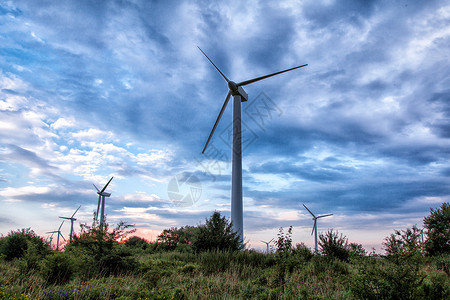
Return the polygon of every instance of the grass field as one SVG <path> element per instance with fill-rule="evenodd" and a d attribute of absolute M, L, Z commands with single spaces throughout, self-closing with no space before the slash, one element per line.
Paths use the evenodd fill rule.
<path fill-rule="evenodd" d="M 91 266 L 81 257 L 77 257 L 69 253 L 52 253 L 48 255 L 54 259 L 45 259 L 34 266 L 25 258 L 8 261 L 2 258 L 0 266 L 0 299 L 450 299 L 450 280 L 448 272 L 449 257 L 405 259 L 397 262 L 377 257 L 352 257 L 346 262 L 324 256 L 311 256 L 297 251 L 286 257 L 275 254 L 264 254 L 252 251 L 230 252 L 215 251 L 200 253 L 185 253 L 176 251 L 153 253 L 140 249 L 134 249 L 126 255 L 134 260 L 133 267 L 127 271 L 113 274 L 94 274 L 85 269 Z M 52 283 L 48 281 L 49 276 L 63 278 L 62 282 Z"/>

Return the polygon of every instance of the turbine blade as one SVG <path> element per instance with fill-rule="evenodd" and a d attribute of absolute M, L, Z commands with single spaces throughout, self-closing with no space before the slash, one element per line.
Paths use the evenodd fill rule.
<path fill-rule="evenodd" d="M 316 219 L 314 219 L 313 230 L 312 228 L 311 236 L 313 234 L 315 229 L 316 223 Z"/>
<path fill-rule="evenodd" d="M 300 66 L 299 66 L 288 69 L 270 74 L 252 79 L 241 82 L 236 85 L 240 86 L 243 86 L 259 81 L 273 76 L 287 72 L 293 70 L 307 66 L 309 64 L 305 64 Z"/>
<path fill-rule="evenodd" d="M 229 101 L 231 94 L 230 90 L 227 95 L 223 105 L 218 116 L 214 125 L 209 136 L 205 145 L 202 151 L 202 153 L 204 153 L 212 137 L 219 122 Z"/>
<path fill-rule="evenodd" d="M 62 222 L 58 230 L 59 231 L 60 230 L 62 226 L 65 221 L 62 221 Z"/>
<path fill-rule="evenodd" d="M 63 217 L 59 216 L 59 218 L 66 219 L 68 220 L 72 218 L 67 217 Z"/>
<path fill-rule="evenodd" d="M 327 215 L 322 215 L 317 217 L 317 218 L 321 218 L 333 215 L 334 214 L 325 214 Z"/>
<path fill-rule="evenodd" d="M 268 242 L 270 243 L 275 239 L 273 238 Z"/>
<path fill-rule="evenodd" d="M 112 181 L 113 177 L 111 177 L 111 178 L 108 182 L 103 188 L 100 192 L 100 194 L 104 192 L 111 181 Z"/>
<path fill-rule="evenodd" d="M 203 51 L 201 48 L 197 46 L 199 49 L 203 54 L 210 62 L 221 75 L 226 81 L 228 84 L 229 80 L 221 71 L 213 62 Z"/>
<path fill-rule="evenodd" d="M 59 234 L 64 240 L 65 242 L 66 240 L 63 235 L 59 232 Z"/>
<path fill-rule="evenodd" d="M 74 216 L 80 208 L 81 206 L 81 204 L 73 214 L 71 218 L 75 217 Z"/>
<path fill-rule="evenodd" d="M 96 186 L 94 183 L 93 185 L 98 192 L 100 192 L 100 191 Z"/>
<path fill-rule="evenodd" d="M 57 231 L 52 231 L 50 232 L 46 232 L 46 234 L 52 233 L 52 237 L 54 233 L 59 232 Z"/>
<path fill-rule="evenodd" d="M 305 204 L 303 204 L 303 205 L 314 218 L 315 218 L 315 215 L 307 208 Z"/>

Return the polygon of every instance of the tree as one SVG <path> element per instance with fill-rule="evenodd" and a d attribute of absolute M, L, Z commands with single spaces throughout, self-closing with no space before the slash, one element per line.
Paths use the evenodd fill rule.
<path fill-rule="evenodd" d="M 413 227 L 405 230 L 396 230 L 390 236 L 385 238 L 385 242 L 382 243 L 388 256 L 392 258 L 401 258 L 399 257 L 409 258 L 421 254 L 421 240 L 420 242 L 421 235 L 421 231 L 414 225 Z"/>
<path fill-rule="evenodd" d="M 238 234 L 238 233 L 233 230 L 232 225 L 226 218 L 221 216 L 220 212 L 215 211 L 208 220 L 206 218 L 206 224 L 198 226 L 196 236 L 193 242 L 193 247 L 197 252 L 213 250 L 222 250 L 235 251 L 243 249 L 242 240 Z"/>
<path fill-rule="evenodd" d="M 124 245 L 130 248 L 139 249 L 141 249 L 145 250 L 148 246 L 149 245 L 148 241 L 144 239 L 137 236 L 133 236 L 133 237 L 127 239 L 124 243 Z"/>
<path fill-rule="evenodd" d="M 180 228 L 175 227 L 168 229 L 163 230 L 160 235 L 158 235 L 157 239 L 158 243 L 162 244 L 170 250 L 174 250 L 179 246 L 183 244 L 186 245 L 190 245 L 192 244 L 197 233 L 198 228 L 191 226 L 185 226 Z"/>
<path fill-rule="evenodd" d="M 427 239 L 425 243 L 425 248 L 428 255 L 432 256 L 441 254 L 450 253 L 450 202 L 444 202 L 439 209 L 436 210 L 430 209 L 430 215 L 424 218 L 424 226 L 426 230 Z"/>
<path fill-rule="evenodd" d="M 347 260 L 350 254 L 348 243 L 348 239 L 341 233 L 339 236 L 338 231 L 334 232 L 332 228 L 324 234 L 320 234 L 318 243 L 321 249 L 321 253 L 325 255 L 333 258 L 337 258 L 341 260 Z"/>

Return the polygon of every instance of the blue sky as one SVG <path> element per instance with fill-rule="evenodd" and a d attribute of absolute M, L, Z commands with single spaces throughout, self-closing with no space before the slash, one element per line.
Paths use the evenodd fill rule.
<path fill-rule="evenodd" d="M 293 240 L 312 246 L 312 221 L 302 202 L 317 214 L 334 213 L 332 217 L 319 220 L 319 232 L 334 228 L 366 247 L 379 249 L 384 238 L 395 230 L 422 224 L 423 217 L 450 197 L 450 2 L 443 1 L 234 1 L 232 5 L 216 1 L 135 1 L 0 1 L 0 232 L 4 234 L 19 228 L 30 227 L 40 234 L 57 229 L 61 220 L 57 216 L 69 216 L 81 205 L 77 223 L 91 223 L 98 199 L 93 185 L 102 186 L 114 175 L 106 208 L 108 221 L 115 224 L 120 220 L 135 224 L 140 235 L 153 240 L 163 228 L 201 224 L 215 209 L 230 216 L 231 156 L 229 130 L 231 122 L 231 105 L 227 108 L 207 154 L 200 154 L 227 93 L 227 85 L 196 47 L 201 47 L 231 80 L 241 81 L 303 64 L 307 66 L 245 87 L 250 99 L 242 107 L 244 134 L 243 180 L 245 237 L 251 247 L 264 248 L 260 240 L 275 238 L 279 227 L 293 226 Z M 70 227 L 66 223 L 62 230 L 67 237 Z"/>

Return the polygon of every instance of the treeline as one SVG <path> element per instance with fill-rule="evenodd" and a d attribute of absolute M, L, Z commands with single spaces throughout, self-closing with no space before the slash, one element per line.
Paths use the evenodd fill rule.
<path fill-rule="evenodd" d="M 0 299 L 173 299 L 222 297 L 256 299 L 315 299 L 319 298 L 342 299 L 450 299 L 450 203 L 443 203 L 439 209 L 430 211 L 430 215 L 424 218 L 424 231 L 415 227 L 396 231 L 386 238 L 383 245 L 386 252 L 382 258 L 374 253 L 367 253 L 361 245 L 351 242 L 341 233 L 331 230 L 319 235 L 320 252 L 316 254 L 303 244 L 292 245 L 292 226 L 286 230 L 281 227 L 275 243 L 276 249 L 274 253 L 265 254 L 243 248 L 241 241 L 226 218 L 215 212 L 202 225 L 165 229 L 153 243 L 132 235 L 134 231 L 133 227 L 122 222 L 112 228 L 108 224 L 88 226 L 83 224 L 81 232 L 74 236 L 72 241 L 66 244 L 63 252 L 52 250 L 49 244 L 30 229 L 13 231 L 0 238 Z"/>

